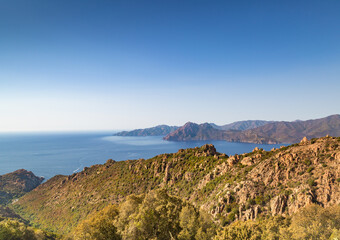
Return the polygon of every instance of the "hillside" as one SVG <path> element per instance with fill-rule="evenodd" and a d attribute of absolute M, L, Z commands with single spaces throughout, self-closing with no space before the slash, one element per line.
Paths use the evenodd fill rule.
<path fill-rule="evenodd" d="M 252 129 L 265 125 L 269 123 L 273 123 L 273 121 L 255 120 L 247 120 L 243 121 L 239 121 L 224 125 L 220 126 L 219 127 L 220 130 L 240 130 L 242 131 Z"/>
<path fill-rule="evenodd" d="M 187 123 L 182 127 L 164 137 L 165 140 L 174 141 L 208 140 L 225 140 L 231 142 L 265 143 L 273 144 L 278 143 L 295 143 L 305 136 L 309 138 L 314 138 L 327 135 L 340 136 L 340 115 L 333 115 L 323 118 L 314 120 L 287 122 L 273 122 L 269 123 L 261 122 L 257 124 L 264 124 L 264 125 L 246 130 L 222 130 L 221 126 L 219 130 L 213 125 L 207 123 L 198 125 L 191 123 Z M 239 129 L 249 127 L 254 126 L 255 122 L 249 122 L 245 121 L 238 123 L 242 125 L 229 125 L 230 128 L 238 126 Z"/>
<path fill-rule="evenodd" d="M 332 115 L 327 117 L 319 119 L 303 121 L 285 122 L 276 122 L 265 125 L 254 129 L 248 130 L 243 133 L 246 135 L 256 135 L 260 137 L 266 137 L 274 139 L 280 143 L 289 143 L 298 142 L 301 138 L 305 136 L 310 139 L 311 138 L 319 137 L 327 135 L 336 136 L 340 136 L 340 115 Z"/>
<path fill-rule="evenodd" d="M 17 198 L 21 196 L 30 191 L 39 185 L 44 179 L 45 178 L 35 176 L 32 172 L 22 169 L 3 175 L 0 175 L 0 204 L 4 205 L 8 203 L 15 198 Z"/>
<path fill-rule="evenodd" d="M 221 130 L 217 129 L 212 125 L 208 123 L 201 124 L 197 124 L 189 122 L 185 124 L 185 125 L 169 134 L 162 139 L 172 141 L 186 141 L 209 140 L 225 140 L 231 142 L 239 142 L 260 143 L 258 144 L 264 143 L 268 143 L 272 144 L 279 143 L 275 139 L 267 137 L 262 135 L 260 136 L 251 132 L 242 131 L 238 130 Z"/>
<path fill-rule="evenodd" d="M 17 212 L 21 213 L 23 217 L 44 228 L 61 233 L 66 233 L 72 230 L 82 219 L 110 204 L 122 202 L 131 194 L 141 194 L 157 189 L 165 189 L 168 193 L 186 200 L 212 216 L 216 223 L 223 224 L 239 219 L 254 219 L 260 216 L 290 215 L 299 211 L 299 209 L 312 203 L 316 203 L 325 207 L 340 203 L 340 138 L 324 137 L 319 139 L 305 140 L 300 143 L 270 151 L 255 148 L 253 152 L 240 155 L 228 156 L 222 153 L 217 153 L 213 145 L 205 145 L 199 148 L 181 150 L 173 154 L 162 154 L 147 160 L 142 159 L 117 162 L 109 159 L 104 165 L 95 165 L 80 172 L 69 176 L 55 176 L 21 198 L 14 206 Z"/>
<path fill-rule="evenodd" d="M 198 125 L 198 124 L 190 122 L 188 122 L 183 126 L 174 131 L 163 138 L 165 140 L 174 141 L 205 140 L 209 140 L 213 139 L 218 140 L 223 140 L 224 138 L 224 132 L 217 129 L 210 124 L 206 123 Z"/>
<path fill-rule="evenodd" d="M 137 129 L 130 131 L 123 131 L 113 134 L 113 136 L 163 136 L 169 134 L 173 132 L 179 128 L 181 128 L 177 126 L 159 125 L 154 127 L 142 129 Z M 240 121 L 220 126 L 217 125 L 213 123 L 209 123 L 213 128 L 221 130 L 246 130 L 255 128 L 272 122 L 273 121 L 253 120 L 248 120 L 246 121 Z"/>
<path fill-rule="evenodd" d="M 133 131 L 124 131 L 114 134 L 114 136 L 163 136 L 168 134 L 174 131 L 180 127 L 175 126 L 161 125 L 158 126 L 149 128 L 132 130 Z"/>

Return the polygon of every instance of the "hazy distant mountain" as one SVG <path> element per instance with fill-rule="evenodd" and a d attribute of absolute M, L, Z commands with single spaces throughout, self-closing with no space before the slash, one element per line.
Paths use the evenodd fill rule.
<path fill-rule="evenodd" d="M 232 127 L 241 129 L 254 126 L 256 121 L 246 121 L 229 124 L 229 130 L 218 129 L 216 126 L 207 123 L 198 125 L 193 123 L 187 123 L 182 127 L 164 137 L 165 140 L 176 141 L 205 140 L 224 140 L 232 142 L 266 143 L 292 143 L 300 141 L 305 136 L 309 138 L 321 137 L 327 135 L 336 136 L 340 136 L 340 115 L 333 115 L 328 117 L 314 120 L 287 122 L 272 122 L 260 121 L 256 124 L 264 124 L 264 125 L 254 128 L 246 130 L 232 130 Z"/>
<path fill-rule="evenodd" d="M 274 121 L 255 120 L 248 120 L 244 121 L 239 121 L 224 125 L 220 126 L 216 125 L 217 124 L 210 123 L 214 128 L 222 130 L 246 130 L 256 128 L 265 125 L 269 123 L 273 123 Z"/>
<path fill-rule="evenodd" d="M 143 129 L 138 129 L 130 131 L 124 131 L 114 134 L 114 136 L 162 136 L 167 135 L 172 132 L 173 132 L 179 128 L 181 128 L 177 126 L 159 125 L 154 127 Z M 213 123 L 205 123 L 208 124 L 215 129 L 222 130 L 245 130 L 255 128 L 272 122 L 273 121 L 253 120 L 249 120 L 245 121 L 240 121 L 220 126 Z M 206 140 L 206 136 L 201 139 L 202 140 Z M 196 137 L 199 138 L 199 136 Z"/>
<path fill-rule="evenodd" d="M 138 129 L 130 131 L 124 131 L 114 134 L 114 136 L 163 136 L 168 134 L 174 131 L 180 127 L 176 126 L 160 125 L 159 125 L 158 126 L 144 129 Z"/>
<path fill-rule="evenodd" d="M 188 121 L 185 125 L 179 128 L 173 132 L 164 137 L 165 140 L 176 141 L 180 141 L 201 140 L 209 140 L 213 139 L 218 140 L 224 140 L 224 131 L 222 130 L 217 129 L 210 124 L 209 123 L 199 124 L 193 123 Z"/>
<path fill-rule="evenodd" d="M 267 137 L 259 137 L 253 134 L 246 135 L 242 133 L 245 131 L 235 130 L 223 130 L 217 129 L 211 124 L 207 123 L 199 124 L 188 122 L 183 126 L 175 131 L 169 134 L 163 138 L 164 140 L 175 141 L 186 141 L 209 140 L 224 140 L 232 142 L 239 142 L 262 143 L 277 143 L 275 140 Z"/>
<path fill-rule="evenodd" d="M 323 136 L 328 135 L 337 137 L 340 136 L 340 115 L 332 115 L 327 117 L 319 119 L 303 121 L 285 122 L 276 122 L 272 123 L 253 129 L 242 132 L 246 135 L 255 135 L 259 137 L 264 137 L 274 139 L 280 143 L 291 143 L 300 141 L 305 136 L 309 139 Z"/>

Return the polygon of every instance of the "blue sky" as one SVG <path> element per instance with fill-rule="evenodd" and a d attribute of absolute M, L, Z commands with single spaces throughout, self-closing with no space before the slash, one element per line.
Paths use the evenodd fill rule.
<path fill-rule="evenodd" d="M 340 113 L 340 1 L 333 0 L 325 1 L 206 1 L 200 0 L 176 1 L 141 1 L 37 0 L 3 0 L 0 6 L 0 131 L 39 131 L 125 129 L 149 127 L 160 124 L 181 125 L 188 121 L 224 124 L 235 121 L 252 119 L 281 120 L 312 119 Z"/>

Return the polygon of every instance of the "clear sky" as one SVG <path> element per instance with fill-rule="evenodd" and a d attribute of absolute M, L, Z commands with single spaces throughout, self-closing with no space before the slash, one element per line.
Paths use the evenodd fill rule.
<path fill-rule="evenodd" d="M 340 0 L 247 1 L 181 0 L 91 0 L 2 0 L 0 4 L 0 131 L 92 130 L 111 129 L 128 129 L 149 127 L 160 124 L 181 125 L 188 121 L 200 123 L 209 122 L 220 124 L 249 119 L 280 120 L 312 119 L 340 113 Z"/>

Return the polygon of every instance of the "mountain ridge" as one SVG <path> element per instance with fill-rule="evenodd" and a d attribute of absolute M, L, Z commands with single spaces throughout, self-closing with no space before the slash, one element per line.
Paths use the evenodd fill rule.
<path fill-rule="evenodd" d="M 164 140 L 175 141 L 207 140 L 225 140 L 231 142 L 263 143 L 273 144 L 284 143 L 292 143 L 297 142 L 305 136 L 312 138 L 328 135 L 336 136 L 340 136 L 340 115 L 336 114 L 324 118 L 302 121 L 287 122 L 287 121 L 268 122 L 258 127 L 244 130 L 225 130 L 214 128 L 214 126 L 208 123 L 193 126 L 192 124 L 186 124 L 163 138 Z"/>
<path fill-rule="evenodd" d="M 113 136 L 160 136 L 169 134 L 169 133 L 174 131 L 180 127 L 174 126 L 162 125 L 158 125 L 158 126 L 142 129 L 137 129 L 130 131 L 124 131 L 113 134 Z"/>
<path fill-rule="evenodd" d="M 136 129 L 129 131 L 123 131 L 113 134 L 115 136 L 157 136 L 166 135 L 180 128 L 180 126 L 171 126 L 163 124 L 164 125 L 158 125 L 154 127 L 147 128 L 141 129 Z M 217 125 L 213 123 L 209 123 L 213 128 L 221 130 L 246 130 L 265 125 L 266 124 L 273 122 L 274 121 L 256 120 L 247 120 L 243 121 L 239 121 L 223 125 Z"/>

